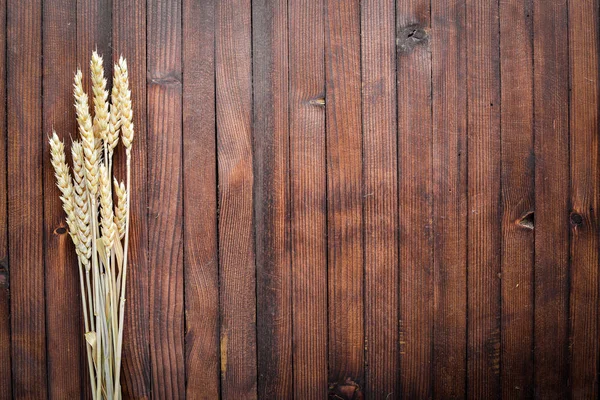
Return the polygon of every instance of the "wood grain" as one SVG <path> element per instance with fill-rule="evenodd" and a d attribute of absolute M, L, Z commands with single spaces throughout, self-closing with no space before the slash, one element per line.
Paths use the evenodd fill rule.
<path fill-rule="evenodd" d="M 363 194 L 360 71 L 360 9 L 358 1 L 341 2 L 333 0 L 326 0 L 325 8 L 326 118 L 327 140 L 328 269 L 329 315 L 329 374 L 330 394 L 351 398 L 362 392 L 364 384 L 364 313 L 362 297 L 364 276 L 363 267 L 363 219 L 362 198 Z"/>
<path fill-rule="evenodd" d="M 83 360 L 87 363 L 83 338 L 84 336 L 78 266 L 74 247 L 66 223 L 59 192 L 50 159 L 50 150 L 48 140 L 43 140 L 44 212 L 44 240 L 46 275 L 45 273 L 48 374 L 50 398 L 75 398 L 80 396 L 83 386 L 88 384 L 89 376 Z M 65 144 L 69 156 L 71 138 L 78 137 L 77 127 L 72 97 L 72 79 L 77 66 L 77 13 L 76 2 L 72 0 L 61 0 L 50 4 L 44 2 L 43 49 L 43 122 L 41 134 L 43 138 L 50 137 L 53 128 Z"/>
<path fill-rule="evenodd" d="M 134 142 L 132 148 L 132 182 L 130 211 L 131 215 L 128 263 L 128 282 L 125 321 L 121 383 L 123 390 L 124 398 L 132 398 L 139 399 L 150 398 L 151 388 L 151 373 L 149 347 L 149 300 L 148 296 L 149 280 L 148 245 L 147 161 L 146 94 L 146 1 L 138 0 L 129 1 L 113 0 L 113 58 L 122 55 L 128 60 L 130 87 L 132 92 L 133 114 L 135 130 Z M 120 151 L 115 154 L 115 175 L 121 180 L 126 179 L 125 164 L 125 153 L 120 145 Z"/>
<path fill-rule="evenodd" d="M 183 398 L 185 394 L 184 329 L 183 241 L 182 166 L 182 60 L 181 4 L 179 0 L 157 1 L 148 1 L 147 36 L 147 71 L 148 183 L 148 218 L 149 240 L 148 250 L 150 274 L 149 298 L 150 312 L 150 355 L 152 375 L 152 394 L 159 398 Z"/>
<path fill-rule="evenodd" d="M 8 232 L 7 199 L 7 129 L 0 134 L 0 385 L 3 389 L 0 394 L 0 399 L 12 399 L 11 352 L 10 288 Z M 7 101 L 6 73 L 7 71 L 6 46 L 0 46 L 0 75 L 6 79 L 0 79 L 0 110 L 6 111 Z M 0 43 L 6 43 L 6 13 L 7 9 L 5 0 L 1 0 L 0 5 Z M 0 127 L 7 128 L 7 118 L 5 112 L 0 111 Z"/>
<path fill-rule="evenodd" d="M 398 370 L 399 366 L 398 303 L 398 174 L 396 110 L 396 43 L 395 6 L 394 1 L 368 0 L 361 3 L 361 56 L 364 193 L 365 283 L 364 293 L 365 313 L 365 391 L 376 398 L 397 397 L 400 392 Z"/>
<path fill-rule="evenodd" d="M 432 389 L 433 309 L 433 242 L 432 222 L 433 218 L 432 173 L 432 110 L 431 87 L 432 72 L 430 44 L 430 2 L 419 0 L 397 2 L 397 58 L 398 126 L 399 215 L 400 315 L 400 384 L 402 398 L 430 398 Z"/>
<path fill-rule="evenodd" d="M 502 219 L 502 262 L 501 289 L 502 293 L 501 388 L 503 398 L 533 398 L 533 361 L 534 277 L 533 270 L 534 260 L 535 198 L 533 134 L 533 84 L 532 1 L 500 1 L 500 56 L 501 78 L 501 178 L 503 214 Z"/>
<path fill-rule="evenodd" d="M 598 121 L 599 113 L 598 80 L 599 76 L 598 53 L 600 49 L 598 40 L 599 16 L 598 1 L 570 1 L 568 3 L 568 10 L 570 82 L 570 177 L 571 183 L 570 204 L 571 208 L 570 281 L 570 321 L 571 367 L 570 378 L 572 399 L 598 398 L 598 364 L 599 360 L 598 323 L 599 256 L 598 193 L 599 184 L 598 161 Z"/>
<path fill-rule="evenodd" d="M 185 333 L 186 363 L 186 398 L 215 399 L 219 397 L 220 388 L 219 371 L 219 295 L 217 213 L 217 182 L 214 49 L 215 1 L 200 2 L 185 0 L 183 6 L 183 163 L 184 183 L 183 187 L 184 217 L 185 306 L 186 324 Z"/>
<path fill-rule="evenodd" d="M 328 392 L 327 312 L 327 231 L 325 117 L 324 6 L 323 0 L 300 0 L 288 2 L 289 24 L 289 123 L 291 259 L 293 288 L 293 363 L 294 399 L 324 399 Z"/>
<path fill-rule="evenodd" d="M 466 397 L 467 286 L 466 253 L 467 240 L 466 175 L 467 171 L 466 114 L 467 110 L 466 71 L 465 1 L 449 2 L 442 0 L 431 0 L 431 35 L 433 99 L 433 194 L 435 199 L 433 204 L 434 257 L 434 325 L 433 397 L 441 399 L 457 399 Z"/>
<path fill-rule="evenodd" d="M 8 220 L 9 265 L 11 289 L 12 380 L 14 398 L 46 398 L 48 394 L 44 281 L 44 252 L 43 199 L 43 143 L 47 138 L 42 133 L 42 23 L 42 3 L 24 2 L 9 2 L 7 12 L 7 108 Z"/>
<path fill-rule="evenodd" d="M 188 0 L 66 0 L 39 2 L 0 2 L 0 120 L 0 256 L 0 398 L 90 398 L 82 337 L 77 270 L 49 160 L 47 137 L 53 126 L 64 139 L 76 135 L 70 81 L 77 66 L 82 68 L 89 91 L 89 59 L 94 48 L 104 55 L 109 82 L 113 62 L 122 54 L 129 62 L 136 132 L 133 150 L 132 213 L 122 379 L 124 398 L 429 398 L 436 399 L 493 398 L 598 398 L 599 326 L 598 116 L 600 2 L 596 0 L 505 0 L 498 2 L 423 0 L 253 0 L 198 1 Z M 119 148 L 114 164 L 118 179 L 125 178 L 124 152 Z"/>
<path fill-rule="evenodd" d="M 260 398 L 293 398 L 292 365 L 292 297 L 289 228 L 289 185 L 288 166 L 289 162 L 288 97 L 288 29 L 287 0 L 256 0 L 252 2 L 253 50 L 253 139 L 255 190 L 254 195 L 254 210 L 256 254 L 257 300 L 257 335 L 258 394 Z"/>
<path fill-rule="evenodd" d="M 569 119 L 569 78 L 568 49 L 564 42 L 568 39 L 567 22 L 567 5 L 564 0 L 544 1 L 534 0 L 534 51 L 535 191 L 535 269 L 534 368 L 535 396 L 540 399 L 565 398 L 569 392 L 569 217 Z"/>
<path fill-rule="evenodd" d="M 468 99 L 467 128 L 468 236 L 468 330 L 467 337 L 468 381 L 467 394 L 470 399 L 498 398 L 500 394 L 501 262 L 501 194 L 500 179 L 501 175 L 500 116 L 499 13 L 498 4 L 466 0 L 467 66 Z"/>
<path fill-rule="evenodd" d="M 256 308 L 255 265 L 253 231 L 253 200 L 252 107 L 251 22 L 251 3 L 247 0 L 227 0 L 218 2 L 216 16 L 216 97 L 219 197 L 219 239 L 221 326 L 220 338 L 222 397 L 226 399 L 257 398 L 256 335 Z"/>

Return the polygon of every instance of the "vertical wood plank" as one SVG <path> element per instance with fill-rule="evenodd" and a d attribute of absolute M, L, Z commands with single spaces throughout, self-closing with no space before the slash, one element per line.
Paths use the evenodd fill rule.
<path fill-rule="evenodd" d="M 501 177 L 503 212 L 502 223 L 502 292 L 501 389 L 503 398 L 531 398 L 533 394 L 533 338 L 534 302 L 533 294 L 534 230 L 535 217 L 534 212 L 534 171 L 535 163 L 533 151 L 533 84 L 532 1 L 511 1 L 500 3 L 501 121 L 501 160 L 502 168 Z"/>
<path fill-rule="evenodd" d="M 468 382 L 467 393 L 469 398 L 498 398 L 500 394 L 500 332 L 501 312 L 500 308 L 501 294 L 501 200 L 500 174 L 501 170 L 500 123 L 500 71 L 499 48 L 499 16 L 498 3 L 483 2 L 466 0 L 467 70 L 467 103 L 468 195 L 468 297 Z"/>
<path fill-rule="evenodd" d="M 569 326 L 568 322 L 569 300 L 569 142 L 568 126 L 569 78 L 568 49 L 564 39 L 568 38 L 567 23 L 567 5 L 565 0 L 542 1 L 534 0 L 534 83 L 535 199 L 535 302 L 534 352 L 535 394 L 538 399 L 567 398 L 569 391 Z"/>
<path fill-rule="evenodd" d="M 128 282 L 125 321 L 121 382 L 124 398 L 149 398 L 151 389 L 149 343 L 149 302 L 148 293 L 149 283 L 148 244 L 147 167 L 146 100 L 146 0 L 113 0 L 113 37 L 114 59 L 123 54 L 128 62 L 130 85 L 132 96 L 135 136 L 132 148 L 132 182 L 130 211 L 131 215 L 128 263 Z M 125 153 L 119 145 L 120 152 L 115 155 L 115 174 L 120 180 L 125 179 Z"/>
<path fill-rule="evenodd" d="M 148 249 L 150 273 L 149 303 L 150 321 L 150 351 L 153 396 L 161 398 L 179 398 L 185 396 L 184 328 L 183 265 L 183 254 L 182 155 L 182 93 L 181 0 L 153 0 L 148 2 L 147 33 L 147 65 L 148 177 L 148 212 L 149 244 Z"/>
<path fill-rule="evenodd" d="M 183 187 L 184 215 L 184 238 L 186 330 L 185 338 L 186 358 L 186 397 L 216 399 L 220 392 L 219 369 L 219 294 L 217 220 L 217 183 L 214 50 L 215 1 L 202 1 L 184 0 L 183 8 L 183 170 L 185 183 Z"/>
<path fill-rule="evenodd" d="M 10 2 L 8 6 L 7 28 L 8 70 L 7 77 L 8 151 L 8 191 L 9 263 L 10 267 L 11 299 L 12 363 L 13 394 L 14 398 L 46 398 L 48 394 L 47 382 L 44 277 L 44 255 L 43 204 L 43 142 L 47 139 L 42 133 L 42 3 L 24 2 Z"/>
<path fill-rule="evenodd" d="M 289 115 L 291 239 L 291 254 L 293 289 L 293 359 L 294 399 L 321 399 L 326 397 L 328 388 L 327 320 L 327 233 L 325 118 L 324 6 L 323 0 L 288 1 L 289 13 Z"/>
<path fill-rule="evenodd" d="M 432 69 L 433 87 L 433 148 L 434 238 L 434 336 L 433 397 L 441 399 L 466 397 L 466 306 L 466 249 L 467 243 L 466 166 L 466 69 L 465 6 L 464 1 L 448 2 L 441 0 L 431 0 Z"/>
<path fill-rule="evenodd" d="M 397 173 L 398 159 L 396 112 L 396 28 L 395 5 L 393 0 L 367 0 L 361 4 L 362 92 L 364 187 L 365 286 L 365 340 L 366 344 L 365 365 L 365 390 L 374 398 L 398 397 L 400 391 L 399 381 L 398 270 L 398 177 Z"/>
<path fill-rule="evenodd" d="M 44 166 L 44 238 L 46 277 L 47 345 L 49 393 L 50 398 L 77 398 L 89 381 L 87 367 L 82 368 L 81 360 L 85 358 L 85 348 L 83 342 L 83 324 L 80 319 L 81 309 L 81 298 L 77 260 L 72 240 L 68 232 L 59 192 L 50 159 L 50 152 L 48 140 L 44 140 L 43 152 Z M 72 0 L 62 0 L 51 4 L 44 2 L 43 15 L 44 22 L 43 29 L 43 128 L 41 133 L 44 138 L 50 136 L 53 128 L 65 143 L 69 155 L 70 141 L 78 136 L 75 114 L 73 109 L 72 82 L 77 66 L 77 11 L 76 2 Z"/>
<path fill-rule="evenodd" d="M 570 273 L 571 373 L 570 380 L 572 387 L 571 398 L 575 399 L 598 398 L 598 268 L 599 237 L 598 230 L 598 133 L 599 102 L 598 95 L 598 80 L 599 76 L 598 53 L 600 49 L 598 41 L 598 31 L 599 19 L 598 2 L 593 0 L 579 1 L 569 0 L 568 11 L 570 74 L 571 95 L 570 100 L 570 168 L 571 190 L 570 198 L 571 210 L 571 239 L 570 256 L 571 262 Z"/>
<path fill-rule="evenodd" d="M 429 45 L 430 23 L 430 2 L 423 0 L 397 1 L 397 14 L 398 86 L 399 194 L 400 280 L 400 384 L 403 397 L 412 398 L 427 398 L 431 397 L 432 379 L 431 368 L 433 341 L 433 296 L 432 199 L 432 150 L 431 55 Z"/>
<path fill-rule="evenodd" d="M 253 200 L 252 107 L 251 21 L 251 3 L 247 0 L 227 0 L 218 2 L 216 22 L 216 60 L 217 132 L 219 191 L 219 232 L 221 331 L 220 337 L 222 393 L 224 399 L 257 398 L 256 348 L 256 307 L 255 268 L 253 230 Z"/>
<path fill-rule="evenodd" d="M 0 76 L 5 78 L 0 80 L 0 126 L 2 130 L 0 137 L 0 385 L 3 389 L 0 395 L 0 399 L 12 399 L 11 359 L 10 292 L 8 240 L 7 191 L 7 142 L 6 89 L 6 74 L 7 68 L 6 61 L 6 45 L 0 47 Z M 0 43 L 6 44 L 6 15 L 7 7 L 6 0 L 1 0 L 0 5 Z"/>
<path fill-rule="evenodd" d="M 289 200 L 288 159 L 289 144 L 288 119 L 288 31 L 287 0 L 257 0 L 252 2 L 254 109 L 253 129 L 255 189 L 254 201 L 257 279 L 257 301 L 258 395 L 262 398 L 292 398 L 292 341 L 291 282 L 289 224 Z"/>
<path fill-rule="evenodd" d="M 352 399 L 364 389 L 364 318 L 363 291 L 364 269 L 363 260 L 362 159 L 360 50 L 360 12 L 359 1 L 344 1 L 326 0 L 325 41 L 326 85 L 326 102 L 328 209 L 328 254 L 329 320 L 329 374 L 330 394 Z"/>

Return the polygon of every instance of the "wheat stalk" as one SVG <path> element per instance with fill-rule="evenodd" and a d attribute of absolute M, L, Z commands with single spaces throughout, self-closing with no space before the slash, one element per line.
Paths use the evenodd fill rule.
<path fill-rule="evenodd" d="M 128 252 L 130 213 L 129 208 L 130 204 L 131 182 L 131 150 L 134 134 L 133 116 L 131 98 L 131 93 L 129 86 L 128 70 L 126 60 L 122 57 L 119 58 L 119 69 L 121 77 L 119 87 L 119 107 L 121 123 L 121 130 L 122 142 L 126 150 L 126 174 L 127 174 L 125 198 L 125 225 L 124 250 L 122 270 L 119 277 L 121 288 L 120 287 L 119 321 L 118 323 L 119 327 L 117 340 L 116 371 L 115 383 L 117 386 L 117 396 L 119 396 L 120 390 L 120 373 L 122 346 L 125 304 L 125 296 L 128 260 Z"/>
<path fill-rule="evenodd" d="M 73 142 L 71 149 L 73 163 L 72 176 L 66 161 L 64 145 L 54 131 L 49 139 L 52 166 L 53 165 L 70 235 L 77 253 L 90 383 L 94 400 L 121 398 L 120 378 L 129 233 L 129 211 L 131 176 L 131 150 L 134 134 L 131 94 L 126 61 L 121 56 L 114 68 L 113 87 L 109 94 L 101 56 L 93 52 L 90 64 L 94 115 L 90 114 L 89 99 L 83 88 L 83 73 L 79 70 L 75 73 L 73 90 L 78 128 L 80 139 Z M 119 140 L 119 133 L 126 152 L 126 181 L 119 184 L 117 179 L 112 176 L 112 157 Z M 113 202 L 113 179 L 116 202 Z"/>

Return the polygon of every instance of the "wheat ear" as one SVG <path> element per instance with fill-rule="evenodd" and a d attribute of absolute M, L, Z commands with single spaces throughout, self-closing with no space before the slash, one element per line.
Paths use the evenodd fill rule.
<path fill-rule="evenodd" d="M 114 66 L 113 85 L 111 93 L 111 102 L 109 112 L 109 127 L 107 141 L 109 153 L 109 157 L 111 157 L 114 150 L 118 143 L 120 124 L 121 126 L 120 99 L 120 88 L 121 74 L 119 65 L 115 64 Z"/>
<path fill-rule="evenodd" d="M 80 141 L 74 141 L 71 147 L 73 163 L 74 198 L 75 202 L 75 213 L 78 225 L 78 230 L 79 244 L 82 255 L 81 260 L 83 265 L 89 268 L 89 260 L 91 256 L 91 242 L 92 238 L 90 225 L 89 206 L 88 193 L 86 188 L 83 149 Z"/>
<path fill-rule="evenodd" d="M 81 136 L 84 155 L 85 175 L 88 189 L 93 201 L 98 191 L 98 153 L 95 149 L 95 141 L 91 117 L 89 112 L 88 95 L 83 91 L 82 80 L 82 74 L 79 69 L 75 75 L 74 84 L 74 88 L 75 106 L 79 130 Z"/>
<path fill-rule="evenodd" d="M 104 143 L 104 158 L 106 163 L 107 153 L 106 141 L 109 129 L 109 116 L 108 93 L 106 89 L 107 82 L 104 76 L 103 59 L 96 51 L 93 51 L 90 65 L 94 108 L 93 131 L 96 137 L 95 148 L 100 149 Z"/>
<path fill-rule="evenodd" d="M 49 141 L 51 153 L 51 162 L 54 168 L 58 188 L 61 192 L 61 200 L 67 217 L 66 220 L 69 230 L 69 232 L 78 253 L 79 253 L 79 245 L 77 221 L 75 213 L 75 207 L 74 190 L 72 181 L 68 166 L 67 167 L 63 141 L 62 142 L 58 137 L 54 130 Z"/>
<path fill-rule="evenodd" d="M 127 151 L 129 152 L 132 145 L 134 134 L 133 117 L 131 103 L 131 92 L 129 89 L 128 72 L 126 60 L 122 57 L 119 60 L 119 65 L 121 77 L 120 84 L 120 91 L 119 100 L 121 123 L 121 131 L 122 141 Z"/>
<path fill-rule="evenodd" d="M 124 182 L 119 183 L 115 177 L 114 182 L 114 192 L 117 198 L 117 205 L 115 209 L 115 221 L 119 235 L 119 239 L 123 239 L 125 235 L 126 203 L 126 196 L 127 190 L 126 190 Z"/>
<path fill-rule="evenodd" d="M 100 195 L 101 217 L 102 237 L 107 255 L 109 254 L 113 246 L 116 234 L 116 226 L 114 221 L 113 204 L 110 185 L 110 181 L 107 169 L 105 165 L 101 164 L 99 169 L 100 177 Z"/>

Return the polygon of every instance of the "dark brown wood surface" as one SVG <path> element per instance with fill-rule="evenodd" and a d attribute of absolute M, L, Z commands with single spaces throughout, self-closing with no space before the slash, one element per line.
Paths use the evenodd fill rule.
<path fill-rule="evenodd" d="M 400 328 L 399 332 L 400 354 L 400 395 L 407 398 L 430 398 L 432 393 L 433 325 L 433 283 L 432 208 L 434 199 L 432 193 L 432 115 L 431 80 L 432 76 L 430 43 L 430 2 L 425 0 L 400 1 L 396 1 L 396 6 L 398 122 L 398 144 L 399 262 Z"/>
<path fill-rule="evenodd" d="M 77 259 L 71 239 L 67 229 L 54 173 L 49 156 L 49 143 L 45 139 L 43 148 L 44 206 L 44 250 L 46 309 L 46 333 L 48 368 L 48 381 L 57 383 L 48 387 L 48 393 L 51 398 L 67 397 L 72 398 L 78 396 L 86 380 L 85 374 L 79 374 L 80 370 L 86 366 L 79 361 L 85 358 L 85 349 L 80 328 L 82 324 L 80 295 L 74 298 L 70 293 L 77 293 L 80 289 Z M 47 24 L 43 32 L 43 105 L 43 131 L 50 133 L 54 128 L 63 140 L 73 137 L 77 131 L 76 123 L 68 112 L 72 106 L 71 96 L 72 72 L 77 66 L 76 27 L 77 15 L 76 2 L 71 0 L 62 0 L 51 5 L 44 2 L 44 18 Z M 65 320 L 78 321 L 76 326 L 64 323 Z"/>
<path fill-rule="evenodd" d="M 183 186 L 184 216 L 184 251 L 185 319 L 186 323 L 185 332 L 186 393 L 188 398 L 218 398 L 220 389 L 219 338 L 219 291 L 217 221 L 217 184 L 216 139 L 214 46 L 215 6 L 216 1 L 203 1 L 185 0 L 182 7 L 184 40 L 183 75 L 183 168 L 185 172 L 185 182 Z"/>
<path fill-rule="evenodd" d="M 501 389 L 504 396 L 512 398 L 531 398 L 533 394 L 533 360 L 534 276 L 533 272 L 534 262 L 535 186 L 534 182 L 535 162 L 533 144 L 533 63 L 514 63 L 511 58 L 532 60 L 532 2 L 516 0 L 499 3 L 500 27 L 501 121 L 501 153 L 502 229 L 501 311 L 502 315 L 501 340 Z"/>
<path fill-rule="evenodd" d="M 0 325 L 0 399 L 89 398 L 76 260 L 54 182 L 46 141 L 53 128 L 67 141 L 76 135 L 71 82 L 77 66 L 86 71 L 94 48 L 104 55 L 107 75 L 120 55 L 127 57 L 133 94 L 135 127 L 130 261 L 122 381 L 125 398 L 260 399 L 441 399 L 486 398 L 587 399 L 599 396 L 600 348 L 599 94 L 600 0 L 509 0 L 497 2 L 428 0 L 210 0 L 67 0 L 39 2 L 1 1 L 0 6 Z M 124 177 L 124 154 L 117 152 L 115 174 Z"/>
<path fill-rule="evenodd" d="M 398 112 L 396 94 L 395 1 L 363 1 L 361 9 L 361 39 L 362 103 L 364 194 L 364 213 L 365 289 L 365 378 L 364 391 L 374 397 L 384 397 L 399 392 L 398 368 L 400 361 L 399 354 L 400 348 L 398 324 L 399 307 L 398 296 L 399 281 L 398 236 L 398 158 L 396 113 Z"/>

